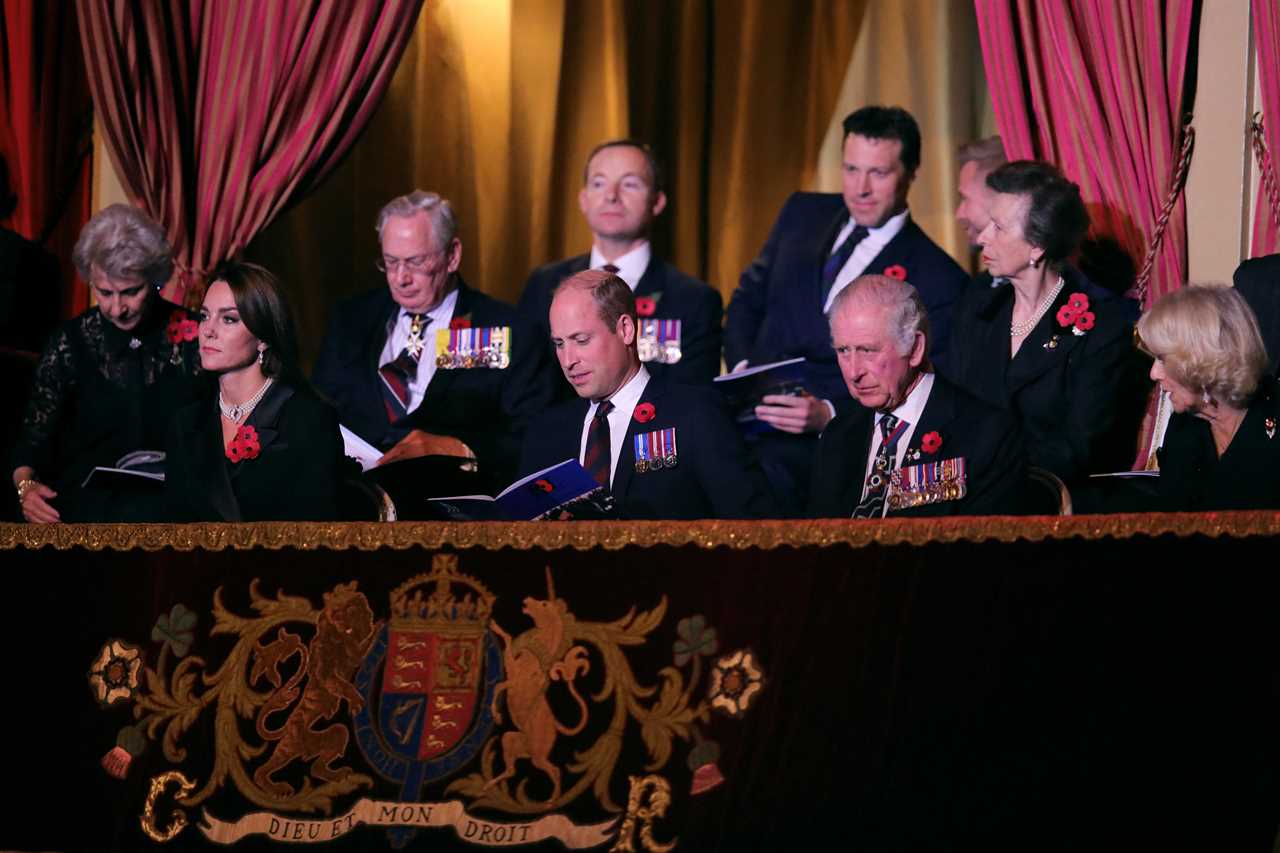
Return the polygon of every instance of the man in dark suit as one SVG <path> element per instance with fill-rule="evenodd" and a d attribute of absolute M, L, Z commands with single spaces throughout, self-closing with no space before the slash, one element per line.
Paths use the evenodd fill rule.
<path fill-rule="evenodd" d="M 920 294 L 911 285 L 884 276 L 868 275 L 860 278 L 837 296 L 830 313 L 830 332 L 842 375 L 850 393 L 860 405 L 840 414 L 822 434 L 814 470 L 810 510 L 817 517 L 878 518 L 888 515 L 925 516 L 1018 513 L 1027 474 L 1023 442 L 1016 421 L 1006 413 L 986 405 L 931 371 L 928 366 L 929 322 Z"/>
<path fill-rule="evenodd" d="M 579 206 L 594 236 L 591 252 L 540 267 L 531 274 L 517 307 L 522 317 L 546 339 L 548 314 L 553 289 L 564 279 L 586 269 L 604 269 L 621 277 L 635 293 L 640 324 L 638 345 L 641 359 L 652 376 L 690 384 L 706 383 L 720 373 L 722 302 L 719 292 L 654 255 L 649 242 L 653 221 L 665 208 L 667 200 L 663 191 L 661 166 L 648 146 L 633 140 L 610 140 L 594 148 L 584 169 L 584 185 L 579 194 Z M 554 382 L 561 398 L 572 398 L 572 389 L 556 376 Z M 548 364 L 556 374 L 553 358 Z"/>
<path fill-rule="evenodd" d="M 747 455 L 734 425 L 711 390 L 677 384 L 650 374 L 638 356 L 634 294 L 622 279 L 606 271 L 589 270 L 572 276 L 556 289 L 549 314 L 551 337 L 561 369 L 579 397 L 553 407 L 527 432 L 520 468 L 523 476 L 574 457 L 613 493 L 621 518 L 673 519 L 766 517 L 775 514 L 756 471 L 750 469 Z"/>
<path fill-rule="evenodd" d="M 1233 283 L 1258 318 L 1261 334 L 1269 356 L 1270 373 L 1275 375 L 1280 354 L 1280 253 L 1246 260 L 1239 265 L 1233 275 Z"/>
<path fill-rule="evenodd" d="M 388 287 L 375 289 L 342 302 L 334 312 L 313 376 L 314 385 L 336 405 L 343 425 L 385 453 L 379 464 L 428 455 L 474 457 L 489 485 L 500 486 L 513 479 L 524 426 L 551 401 L 545 342 L 519 320 L 513 307 L 470 289 L 458 274 L 462 249 L 450 203 L 434 193 L 415 192 L 392 200 L 380 212 L 377 223 L 382 253 L 377 266 L 385 271 Z"/>
<path fill-rule="evenodd" d="M 827 316 L 834 296 L 863 273 L 884 274 L 916 283 L 935 329 L 930 356 L 935 364 L 945 364 L 952 306 L 967 283 L 967 274 L 911 220 L 906 198 L 920 161 L 920 132 L 913 118 L 903 109 L 872 106 L 855 111 L 844 120 L 843 189 L 841 194 L 795 193 L 784 206 L 761 253 L 744 272 L 728 308 L 725 335 L 725 362 L 733 370 L 795 357 L 805 357 L 806 395 L 766 397 L 756 414 L 780 432 L 764 435 L 754 448 L 776 492 L 785 503 L 801 501 L 808 492 L 808 471 L 818 435 L 836 413 L 851 404 L 830 343 Z"/>

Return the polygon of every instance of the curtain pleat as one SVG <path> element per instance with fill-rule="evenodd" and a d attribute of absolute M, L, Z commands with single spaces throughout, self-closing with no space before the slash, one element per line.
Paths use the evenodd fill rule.
<path fill-rule="evenodd" d="M 1255 49 L 1264 116 L 1265 142 L 1269 158 L 1270 179 L 1275 182 L 1275 191 L 1280 194 L 1280 9 L 1275 0 L 1252 0 L 1252 14 Z M 1258 187 L 1250 258 L 1280 252 L 1280 211 L 1269 196 L 1261 176 Z"/>

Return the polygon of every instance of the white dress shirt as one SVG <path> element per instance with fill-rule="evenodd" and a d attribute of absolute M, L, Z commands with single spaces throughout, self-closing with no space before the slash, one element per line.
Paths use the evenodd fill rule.
<path fill-rule="evenodd" d="M 613 482 L 616 469 L 627 431 L 635 409 L 651 376 L 642 364 L 637 373 L 608 399 L 613 403 L 614 408 L 607 416 L 610 434 L 610 487 Z M 580 443 L 579 462 L 585 465 L 585 458 L 589 428 L 598 405 L 595 401 L 589 405 L 584 421 Z"/>
<path fill-rule="evenodd" d="M 866 271 L 868 266 L 883 249 L 905 226 L 909 213 L 907 209 L 889 218 L 881 227 L 868 229 L 868 234 L 856 247 L 834 281 L 823 309 L 824 314 L 828 313 L 837 294 Z M 851 217 L 838 234 L 832 245 L 831 254 L 836 251 L 857 225 Z M 874 274 L 883 270 L 872 270 Z"/>
<path fill-rule="evenodd" d="M 455 288 L 433 309 L 425 314 L 422 329 L 423 351 L 419 360 L 417 374 L 408 381 L 409 399 L 405 411 L 412 412 L 420 405 L 437 368 L 435 354 L 435 335 L 437 331 L 448 328 L 453 316 L 459 291 Z M 412 313 L 401 308 L 388 324 L 386 340 L 379 361 L 380 366 L 393 361 L 405 348 L 409 339 Z"/>
<path fill-rule="evenodd" d="M 897 470 L 902 467 L 904 456 L 910 444 L 927 402 L 934 383 L 934 373 L 923 373 L 916 385 L 901 404 L 889 413 L 906 423 L 907 427 L 897 442 L 895 458 L 890 470 Z M 866 475 L 871 469 L 882 442 L 880 423 L 886 413 L 876 412 L 869 449 L 863 471 L 863 489 L 860 501 L 865 499 L 867 494 Z M 882 511 L 882 517 L 887 508 L 887 500 Z M 888 487 L 886 483 L 886 496 Z"/>
<path fill-rule="evenodd" d="M 622 256 L 612 261 L 607 261 L 594 245 L 591 252 L 589 264 L 591 269 L 599 269 L 610 263 L 619 268 L 618 275 L 629 287 L 634 292 L 649 265 L 652 253 L 650 243 L 646 240 Z"/>

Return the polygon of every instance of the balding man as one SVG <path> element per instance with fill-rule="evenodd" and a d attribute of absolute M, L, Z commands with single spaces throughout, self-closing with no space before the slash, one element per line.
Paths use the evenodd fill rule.
<path fill-rule="evenodd" d="M 520 469 L 522 476 L 574 458 L 614 495 L 620 517 L 650 519 L 742 518 L 776 516 L 757 470 L 751 467 L 737 430 L 712 389 L 677 384 L 650 374 L 638 355 L 635 295 L 620 277 L 598 269 L 573 274 L 556 288 L 549 311 L 550 338 L 563 374 L 579 397 L 549 409 L 526 436 Z"/>
<path fill-rule="evenodd" d="M 816 517 L 879 518 L 889 515 L 922 516 L 1018 513 L 1026 477 L 1025 448 L 1015 420 L 1007 414 L 984 404 L 931 371 L 928 361 L 929 324 L 919 293 L 907 283 L 879 275 L 862 276 L 837 296 L 829 316 L 832 341 L 845 385 L 860 406 L 835 418 L 821 436 L 812 482 L 810 513 Z"/>

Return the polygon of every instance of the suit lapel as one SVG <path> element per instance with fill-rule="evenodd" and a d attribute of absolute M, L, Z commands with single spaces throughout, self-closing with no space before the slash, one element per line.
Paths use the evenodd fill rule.
<path fill-rule="evenodd" d="M 635 296 L 646 296 L 663 291 L 665 284 L 665 277 L 662 270 L 662 264 L 652 252 L 649 262 L 640 280 L 637 284 L 635 291 Z"/>
<path fill-rule="evenodd" d="M 815 238 L 820 238 L 820 242 L 810 251 L 803 252 L 798 256 L 813 265 L 808 271 L 801 270 L 797 280 L 807 288 L 804 301 L 807 316 L 820 318 L 825 327 L 823 276 L 823 268 L 833 248 L 840 231 L 848 221 L 849 217 L 848 211 L 841 199 L 839 208 L 832 217 L 824 231 L 815 231 Z"/>
<path fill-rule="evenodd" d="M 627 493 L 635 473 L 634 435 L 664 428 L 656 425 L 667 420 L 660 413 L 654 420 L 640 425 L 632 414 L 628 413 L 627 425 L 614 474 L 611 492 L 620 500 Z M 637 403 L 651 402 L 658 413 L 663 411 L 659 403 L 662 396 L 662 388 L 651 375 Z"/>
<path fill-rule="evenodd" d="M 853 411 L 849 435 L 856 442 L 847 455 L 848 461 L 848 468 L 841 479 L 844 485 L 841 501 L 843 517 L 851 517 L 861 500 L 863 488 L 867 477 L 867 462 L 875 429 L 875 411 L 859 406 Z"/>
<path fill-rule="evenodd" d="M 222 440 L 220 414 L 215 401 L 212 410 L 207 409 L 197 420 L 193 441 L 193 453 L 192 464 L 195 482 L 207 484 L 206 500 L 224 521 L 242 521 L 238 503 L 233 492 L 226 464 L 225 447 Z"/>
<path fill-rule="evenodd" d="M 418 408 L 429 410 L 448 396 L 448 392 L 462 370 L 437 368 L 425 391 L 422 401 Z M 473 300 L 471 292 L 459 275 L 458 282 L 458 294 L 454 310 L 454 318 L 468 316 L 473 309 Z M 434 342 L 436 333 L 449 327 L 452 319 L 443 325 L 432 322 L 428 332 L 428 343 L 423 353 L 423 358 L 435 358 L 435 349 Z"/>
<path fill-rule="evenodd" d="M 1056 316 L 1059 310 L 1075 290 L 1064 287 L 1045 314 L 1024 341 L 1016 355 L 1010 360 L 1006 377 L 1008 392 L 1012 396 L 1035 379 L 1068 359 L 1072 351 L 1083 341 L 1083 337 L 1060 325 Z"/>

